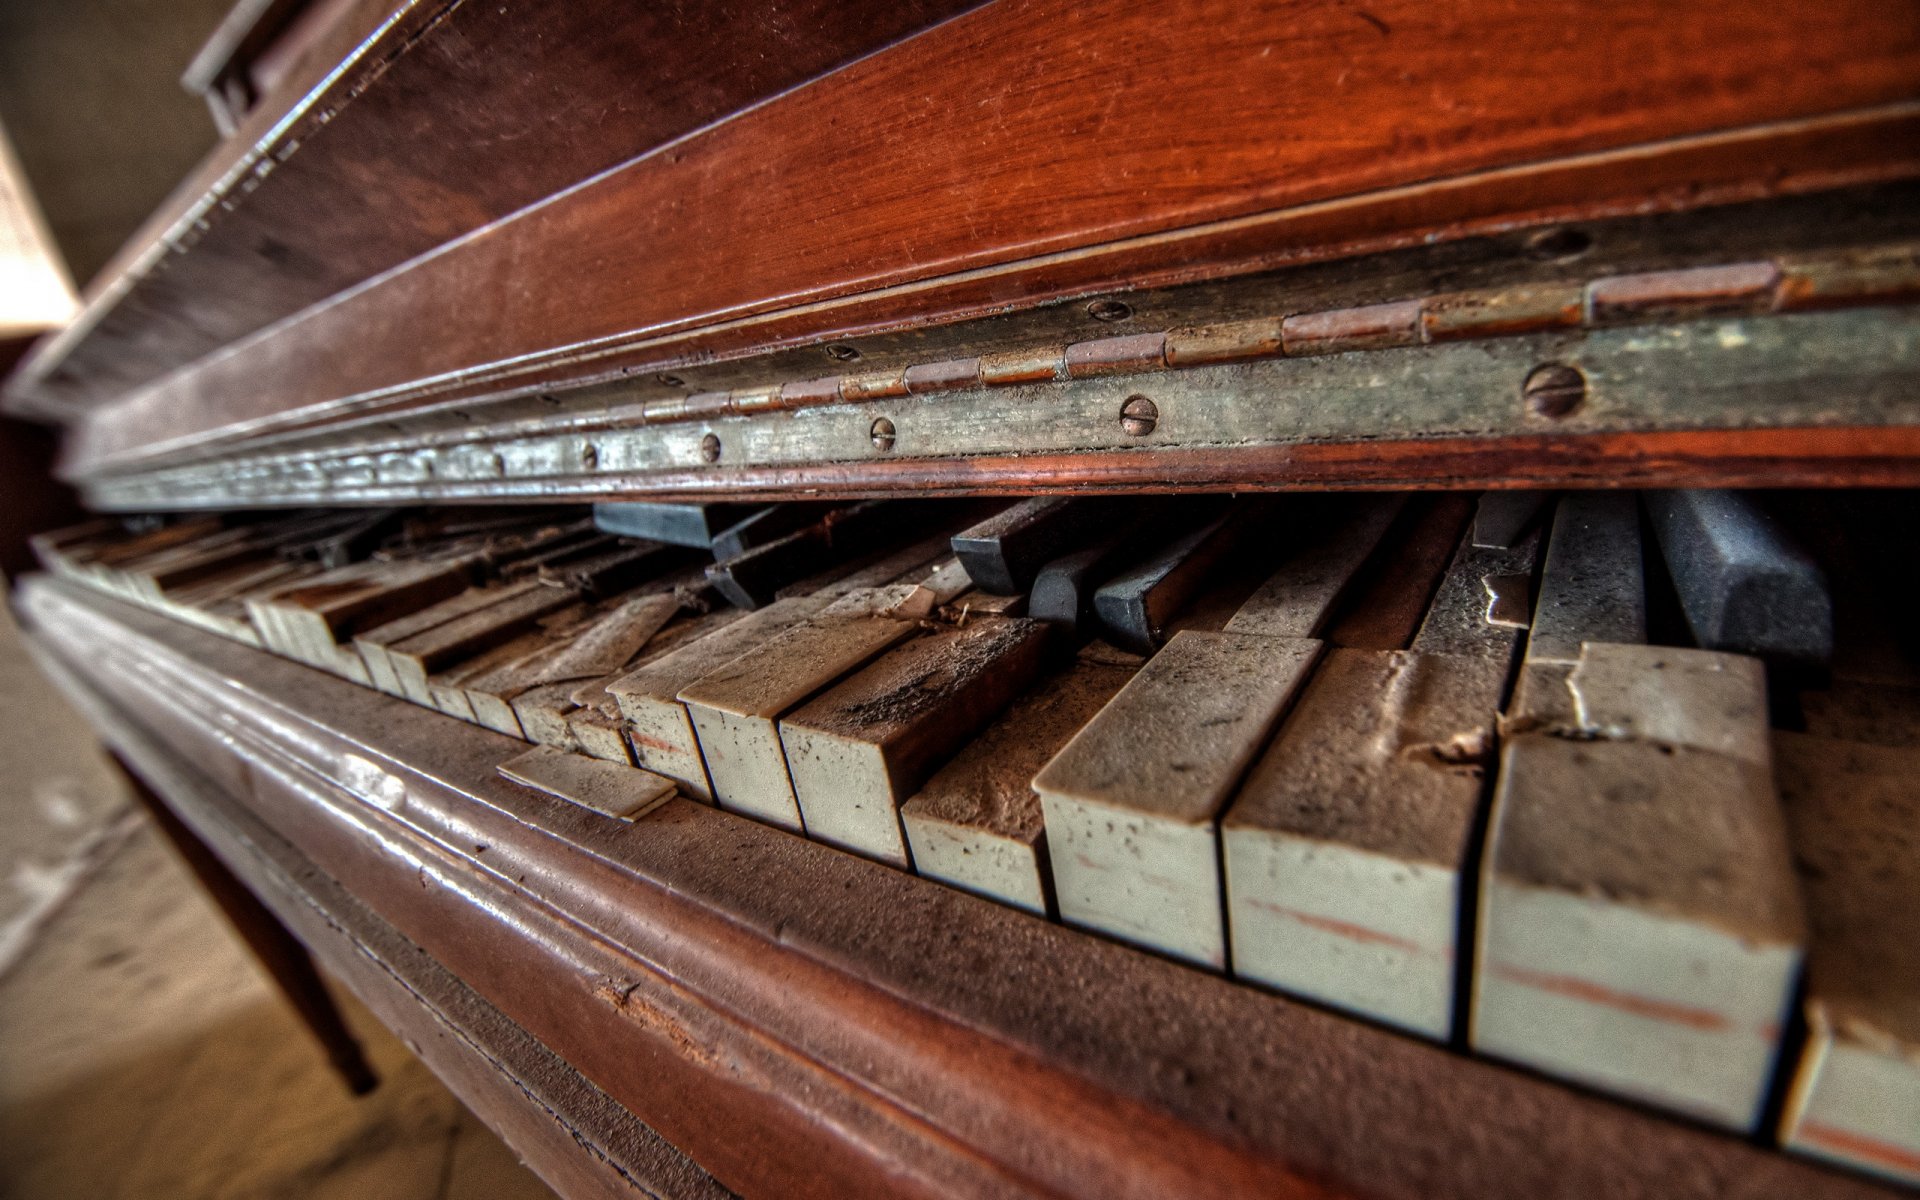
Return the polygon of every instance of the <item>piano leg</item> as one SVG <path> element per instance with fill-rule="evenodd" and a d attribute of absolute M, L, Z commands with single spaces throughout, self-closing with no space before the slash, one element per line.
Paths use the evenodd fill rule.
<path fill-rule="evenodd" d="M 112 754 L 132 793 L 150 815 L 325 1052 L 332 1067 L 353 1095 L 364 1095 L 377 1087 L 378 1079 L 341 1014 L 307 950 L 170 809 L 118 752 Z"/>

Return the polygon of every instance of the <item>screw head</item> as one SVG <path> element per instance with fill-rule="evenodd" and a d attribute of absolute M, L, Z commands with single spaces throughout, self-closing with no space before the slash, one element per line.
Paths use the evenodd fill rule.
<path fill-rule="evenodd" d="M 580 452 L 580 460 L 582 468 L 588 470 L 597 469 L 599 461 L 599 447 L 593 443 L 589 442 L 583 445 Z"/>
<path fill-rule="evenodd" d="M 895 426 L 888 418 L 880 417 L 873 422 L 870 428 L 870 441 L 874 448 L 881 452 L 890 452 L 894 447 L 896 436 Z"/>
<path fill-rule="evenodd" d="M 709 432 L 702 437 L 700 444 L 700 458 L 707 463 L 714 463 L 718 461 L 721 455 L 721 443 L 716 434 Z"/>
<path fill-rule="evenodd" d="M 1577 368 L 1563 364 L 1549 363 L 1537 367 L 1528 374 L 1523 386 L 1523 397 L 1528 410 L 1534 415 L 1549 419 L 1565 418 L 1579 408 L 1585 400 L 1587 383 L 1584 374 Z"/>
<path fill-rule="evenodd" d="M 1157 424 L 1158 411 L 1154 401 L 1143 395 L 1134 395 L 1127 399 L 1121 410 L 1121 427 L 1128 436 L 1141 437 L 1152 433 Z"/>
<path fill-rule="evenodd" d="M 1126 320 L 1133 315 L 1131 307 L 1122 301 L 1111 299 L 1099 299 L 1089 303 L 1086 310 L 1093 319 L 1103 322 L 1112 323 Z"/>
<path fill-rule="evenodd" d="M 824 347 L 824 351 L 829 358 L 837 362 L 849 362 L 862 358 L 860 353 L 854 346 L 843 344 L 830 344 Z"/>

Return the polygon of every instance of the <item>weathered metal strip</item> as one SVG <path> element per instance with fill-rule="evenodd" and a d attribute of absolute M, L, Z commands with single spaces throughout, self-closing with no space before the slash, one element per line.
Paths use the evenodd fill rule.
<path fill-rule="evenodd" d="M 106 509 L 377 503 L 420 500 L 551 499 L 659 492 L 659 477 L 703 468 L 784 468 L 908 459 L 928 463 L 989 457 L 1209 450 L 1230 461 L 1244 454 L 1249 471 L 1225 470 L 1216 485 L 1285 486 L 1269 469 L 1272 448 L 1347 443 L 1443 443 L 1449 438 L 1538 437 L 1549 454 L 1582 437 L 1669 432 L 1920 426 L 1920 308 L 1892 306 L 1716 317 L 1679 323 L 1565 330 L 1310 356 L 1217 361 L 1182 369 L 1068 379 L 1065 361 L 1048 380 L 710 416 L 703 420 L 518 435 L 439 446 L 332 447 L 200 463 L 96 481 L 88 499 Z M 1140 397 L 1155 416 L 1142 422 Z"/>

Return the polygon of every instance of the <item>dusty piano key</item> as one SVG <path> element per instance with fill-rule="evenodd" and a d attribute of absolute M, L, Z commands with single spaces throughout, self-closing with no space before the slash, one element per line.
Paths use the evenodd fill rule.
<path fill-rule="evenodd" d="M 1532 725 L 1566 723 L 1574 719 L 1566 683 L 1587 642 L 1630 644 L 1646 640 L 1647 619 L 1639 517 L 1634 497 L 1630 493 L 1582 492 L 1564 495 L 1556 509 L 1524 663 L 1508 713 L 1510 727 L 1518 729 Z"/>
<path fill-rule="evenodd" d="M 1826 578 L 1811 556 L 1748 495 L 1728 490 L 1648 491 L 1644 503 L 1694 639 L 1702 648 L 1754 655 L 1770 662 L 1818 667 L 1830 663 L 1833 653 L 1833 613 Z"/>
<path fill-rule="evenodd" d="M 468 564 L 456 560 L 420 562 L 372 561 L 318 574 L 267 594 L 251 596 L 246 605 L 265 646 L 281 654 L 369 683 L 363 658 L 351 644 L 353 634 L 434 604 L 465 589 L 470 575 Z"/>
<path fill-rule="evenodd" d="M 1204 584 L 1209 575 L 1244 543 L 1255 538 L 1271 542 L 1273 532 L 1265 527 L 1275 503 L 1267 497 L 1236 499 L 1219 516 L 1176 538 L 1100 586 L 1094 595 L 1094 608 L 1106 637 L 1119 647 L 1148 655 L 1163 641 L 1169 620 Z"/>
<path fill-rule="evenodd" d="M 870 501 L 828 511 L 818 522 L 708 567 L 708 579 L 731 603 L 750 610 L 775 601 L 781 589 L 843 561 L 924 532 L 926 516 L 917 506 L 888 501 Z"/>
<path fill-rule="evenodd" d="M 680 691 L 695 731 L 717 804 L 797 832 L 802 823 L 778 733 L 778 719 L 813 695 L 916 632 L 915 620 L 930 610 L 918 585 L 903 584 L 851 593 Z"/>
<path fill-rule="evenodd" d="M 612 818 L 630 822 L 640 818 L 675 796 L 674 781 L 640 769 L 574 754 L 547 746 L 539 746 L 498 766 L 499 775 Z"/>
<path fill-rule="evenodd" d="M 485 601 L 448 621 L 435 624 L 419 633 L 384 646 L 385 657 L 398 680 L 401 694 L 416 703 L 432 706 L 429 677 L 448 666 L 500 644 L 535 626 L 540 619 L 574 602 L 579 596 L 573 589 L 549 586 L 532 579 L 488 588 Z"/>
<path fill-rule="evenodd" d="M 1808 1033 L 1781 1122 L 1780 1139 L 1788 1148 L 1911 1184 L 1920 1184 L 1920 750 L 1780 732 L 1775 737 L 1777 766 L 1795 860 L 1800 866 L 1811 928 L 1804 1003 Z"/>
<path fill-rule="evenodd" d="M 237 641 L 258 647 L 263 644 L 246 606 L 248 597 L 282 588 L 314 574 L 318 569 L 314 564 L 267 558 L 238 564 L 221 573 L 171 593 L 159 606 L 175 617 Z M 339 673 L 357 677 L 349 668 Z"/>
<path fill-rule="evenodd" d="M 1034 775 L 1132 678 L 1144 659 L 1095 642 L 1084 649 L 1073 664 L 1018 701 L 929 780 L 925 786 L 902 806 L 901 815 L 916 872 L 1039 914 L 1047 913 L 1050 890 L 1044 822 L 1040 799 L 1031 786 Z"/>
<path fill-rule="evenodd" d="M 622 597 L 595 606 L 571 605 L 539 619 L 537 631 L 524 634 L 429 678 L 429 687 L 437 708 L 479 722 L 470 693 L 506 668 L 517 667 L 514 676 L 522 690 L 539 685 L 593 677 L 620 667 L 682 608 L 682 598 L 671 591 L 643 591 L 639 594 Z M 489 689 L 490 696 L 501 697 L 501 690 Z"/>
<path fill-rule="evenodd" d="M 1305 679 L 1322 646 L 1317 640 L 1186 631 L 1178 632 L 1081 732 L 1034 777 L 1033 786 L 1042 801 L 1054 888 L 1062 919 L 1218 969 L 1226 966 L 1226 942 L 1221 913 L 1217 818 L 1282 712 Z"/>
<path fill-rule="evenodd" d="M 1735 1129 L 1752 1130 L 1759 1119 L 1802 956 L 1805 928 L 1771 767 L 1764 672 L 1759 660 L 1704 651 L 1588 641 L 1565 681 L 1572 728 L 1521 733 L 1505 745 L 1483 861 L 1470 1030 L 1476 1050 Z"/>
<path fill-rule="evenodd" d="M 904 574 L 917 577 L 946 553 L 945 538 L 924 541 L 882 556 L 838 578 L 814 579 L 814 590 L 778 600 L 645 665 L 629 675 L 611 682 L 606 689 L 627 720 L 632 749 L 639 765 L 677 779 L 688 795 L 710 802 L 712 790 L 695 731 L 679 693 L 707 675 L 755 649 L 851 591 L 892 582 Z"/>
<path fill-rule="evenodd" d="M 909 640 L 781 719 L 779 728 L 792 786 L 808 836 L 901 867 L 909 865 L 908 849 L 898 813 L 899 806 L 926 778 L 1033 680 L 1040 670 L 1048 626 L 1029 619 L 983 616 Z"/>
<path fill-rule="evenodd" d="M 684 504 L 644 502 L 597 503 L 592 507 L 595 527 L 606 533 L 701 549 L 710 547 L 718 534 L 754 511 L 753 506 L 737 504 Z"/>
<path fill-rule="evenodd" d="M 1438 1039 L 1449 1037 L 1454 1020 L 1456 930 L 1499 707 L 1526 615 L 1526 587 L 1540 541 L 1534 534 L 1514 549 L 1483 549 L 1463 539 L 1418 636 L 1409 650 L 1332 649 L 1221 823 L 1232 958 L 1235 974 Z"/>
<path fill-rule="evenodd" d="M 354 647 L 366 663 L 371 685 L 394 696 L 406 696 L 397 669 L 387 648 L 455 620 L 487 608 L 498 601 L 504 593 L 503 584 L 490 584 L 470 588 L 437 603 L 378 625 L 354 636 Z M 532 580 L 504 586 L 522 590 L 536 585 Z"/>
<path fill-rule="evenodd" d="M 1129 521 L 1127 502 L 1104 498 L 1040 497 L 1022 501 L 953 536 L 952 549 L 977 588 L 992 594 L 1008 595 L 1026 592 L 1044 565 L 1097 539 L 1104 530 Z"/>

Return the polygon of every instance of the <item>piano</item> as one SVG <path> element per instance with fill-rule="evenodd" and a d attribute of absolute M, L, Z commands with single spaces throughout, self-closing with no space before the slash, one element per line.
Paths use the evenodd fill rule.
<path fill-rule="evenodd" d="M 249 940 L 352 1088 L 373 1086 L 326 981 L 351 989 L 563 1196 L 1873 1196 L 1920 1185 L 1920 651 L 1911 616 L 1920 438 L 1920 10 L 1849 0 L 1814 6 L 1336 2 L 733 4 L 660 8 L 332 0 L 242 7 L 188 74 L 230 133 L 6 384 L 8 410 L 55 423 L 90 521 L 43 533 L 13 600 L 39 661 L 98 729 L 161 826 Z"/>

